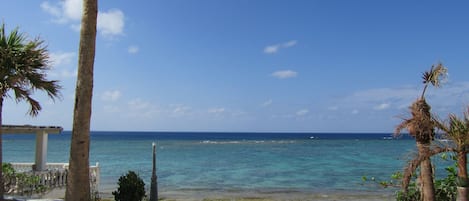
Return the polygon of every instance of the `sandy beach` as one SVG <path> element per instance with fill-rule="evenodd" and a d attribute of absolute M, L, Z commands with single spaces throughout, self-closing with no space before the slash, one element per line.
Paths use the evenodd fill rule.
<path fill-rule="evenodd" d="M 192 201 L 262 201 L 305 201 L 309 200 L 313 201 L 337 201 L 341 200 L 358 201 L 388 201 L 395 200 L 394 196 L 390 194 L 384 194 L 373 193 L 365 194 L 343 193 L 335 193 L 331 194 L 325 193 L 312 193 L 290 192 L 273 192 L 268 193 L 256 192 L 223 192 L 221 193 L 213 192 L 208 195 L 203 193 L 171 192 L 166 192 L 161 194 L 160 198 L 163 198 L 163 200 Z"/>
<path fill-rule="evenodd" d="M 236 190 L 230 191 L 209 191 L 203 190 L 190 189 L 186 190 L 172 191 L 159 192 L 159 200 L 174 201 L 339 201 L 343 200 L 352 201 L 388 201 L 395 200 L 393 193 L 366 192 L 340 192 L 340 191 L 328 193 L 310 193 L 295 191 L 278 191 L 274 192 L 252 191 L 240 191 Z M 51 199 L 63 198 L 64 193 L 64 189 L 55 190 L 43 196 L 42 198 Z M 100 192 L 100 198 L 104 200 L 113 200 L 114 198 L 111 191 Z"/>

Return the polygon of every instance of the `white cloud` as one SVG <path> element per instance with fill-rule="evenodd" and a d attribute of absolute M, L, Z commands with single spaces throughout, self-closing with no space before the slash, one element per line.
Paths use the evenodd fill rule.
<path fill-rule="evenodd" d="M 275 53 L 279 50 L 280 46 L 278 45 L 271 45 L 264 48 L 264 53 L 271 54 Z"/>
<path fill-rule="evenodd" d="M 423 86 L 400 86 L 402 87 L 388 88 L 377 88 L 364 90 L 355 92 L 350 95 L 337 100 L 335 105 L 343 109 L 350 110 L 357 109 L 361 112 L 369 110 L 387 110 L 391 109 L 403 111 L 394 111 L 398 114 L 408 110 L 407 109 L 421 94 Z M 469 95 L 469 82 L 459 82 L 453 83 L 449 82 L 440 88 L 429 87 L 426 93 L 426 100 L 432 107 L 432 111 L 439 112 L 453 112 L 458 113 L 469 104 L 468 93 Z"/>
<path fill-rule="evenodd" d="M 208 113 L 215 114 L 221 114 L 225 112 L 226 110 L 225 108 L 219 107 L 217 108 L 212 108 L 208 110 Z"/>
<path fill-rule="evenodd" d="M 82 1 L 80 0 L 64 0 L 54 4 L 52 4 L 47 1 L 44 2 L 40 5 L 42 9 L 43 10 L 48 13 L 54 16 L 53 22 L 61 24 L 79 21 L 81 20 L 82 10 Z"/>
<path fill-rule="evenodd" d="M 128 49 L 128 53 L 133 54 L 135 54 L 139 52 L 139 47 L 137 46 L 129 46 Z"/>
<path fill-rule="evenodd" d="M 76 77 L 77 75 L 76 65 L 69 65 L 73 63 L 71 62 L 76 62 L 75 59 L 76 56 L 74 52 L 54 52 L 56 53 L 52 53 L 48 56 L 50 56 L 49 61 L 50 59 L 51 64 L 54 68 L 52 70 L 49 74 L 53 77 L 59 77 L 59 79 L 66 78 Z"/>
<path fill-rule="evenodd" d="M 81 20 L 82 13 L 83 7 L 83 1 L 81 0 L 66 0 L 59 2 L 62 3 L 65 16 L 73 20 Z"/>
<path fill-rule="evenodd" d="M 289 48 L 294 46 L 298 43 L 297 42 L 296 40 L 292 40 L 287 42 L 271 45 L 269 45 L 264 48 L 264 53 L 268 54 L 272 54 L 277 53 L 280 49 L 285 48 Z"/>
<path fill-rule="evenodd" d="M 77 72 L 76 68 L 75 70 L 70 70 L 65 69 L 61 70 L 57 76 L 64 78 L 68 78 L 77 77 Z"/>
<path fill-rule="evenodd" d="M 304 116 L 309 113 L 309 110 L 307 109 L 302 109 L 296 112 L 297 117 L 298 116 Z"/>
<path fill-rule="evenodd" d="M 389 108 L 390 106 L 391 105 L 387 103 L 383 103 L 381 104 L 380 104 L 374 107 L 375 110 L 384 110 Z"/>
<path fill-rule="evenodd" d="M 272 73 L 271 76 L 281 79 L 284 79 L 296 77 L 298 73 L 294 71 L 290 70 L 284 70 L 280 71 L 277 71 Z"/>
<path fill-rule="evenodd" d="M 184 116 L 191 114 L 191 112 L 192 108 L 187 106 L 181 105 L 175 105 L 172 107 L 174 107 L 171 112 L 171 116 L 177 117 Z"/>
<path fill-rule="evenodd" d="M 58 7 L 50 4 L 50 3 L 46 1 L 46 2 L 41 3 L 41 5 L 40 5 L 43 11 L 44 11 L 58 18 L 62 16 L 61 8 Z"/>
<path fill-rule="evenodd" d="M 128 105 L 131 110 L 145 110 L 150 108 L 151 106 L 152 105 L 148 102 L 142 100 L 138 98 L 134 99 L 128 102 Z"/>
<path fill-rule="evenodd" d="M 52 53 L 49 55 L 50 57 L 51 64 L 54 66 L 58 66 L 70 64 L 73 59 L 75 58 L 75 53 L 73 52 L 60 52 L 56 53 Z"/>
<path fill-rule="evenodd" d="M 48 13 L 54 17 L 53 22 L 60 24 L 69 24 L 72 30 L 76 31 L 80 31 L 80 22 L 82 14 L 83 7 L 82 0 L 62 0 L 55 4 L 52 4 L 47 1 L 43 2 L 40 6 L 42 10 Z M 104 11 L 98 11 L 97 28 L 98 32 L 103 36 L 107 38 L 111 38 L 114 36 L 122 35 L 125 24 L 124 19 L 124 14 L 121 10 L 117 9 L 112 9 L 106 12 Z"/>
<path fill-rule="evenodd" d="M 128 112 L 125 113 L 125 117 L 126 116 L 133 119 L 144 120 L 150 120 L 154 119 L 157 115 L 161 113 L 156 106 L 147 101 L 143 100 L 139 98 L 135 98 L 127 103 L 128 107 Z"/>
<path fill-rule="evenodd" d="M 282 47 L 286 48 L 295 46 L 297 43 L 297 41 L 295 40 L 291 40 L 293 41 L 289 41 L 283 44 L 282 43 Z"/>
<path fill-rule="evenodd" d="M 262 104 L 263 107 L 267 107 L 271 105 L 273 103 L 272 99 L 270 99 L 268 100 L 263 103 Z"/>
<path fill-rule="evenodd" d="M 121 96 L 122 95 L 120 91 L 118 90 L 109 90 L 111 91 L 106 91 L 102 94 L 101 99 L 104 101 L 117 101 Z"/>
<path fill-rule="evenodd" d="M 124 13 L 121 11 L 117 9 L 111 9 L 110 11 L 106 12 L 99 12 L 98 15 L 97 28 L 103 36 L 107 37 L 112 36 L 121 35 L 123 34 L 124 22 Z"/>

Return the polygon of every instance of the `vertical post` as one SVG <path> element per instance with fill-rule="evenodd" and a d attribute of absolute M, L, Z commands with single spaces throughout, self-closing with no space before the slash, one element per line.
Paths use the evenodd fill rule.
<path fill-rule="evenodd" d="M 156 167 L 156 145 L 153 141 L 152 145 L 153 151 L 153 165 L 151 181 L 150 197 L 150 201 L 157 201 L 158 199 L 158 191 L 157 184 Z"/>
<path fill-rule="evenodd" d="M 41 171 L 46 170 L 47 153 L 48 139 L 48 133 L 44 131 L 38 131 L 36 134 L 36 148 L 35 165 L 33 169 L 33 170 L 37 171 Z"/>

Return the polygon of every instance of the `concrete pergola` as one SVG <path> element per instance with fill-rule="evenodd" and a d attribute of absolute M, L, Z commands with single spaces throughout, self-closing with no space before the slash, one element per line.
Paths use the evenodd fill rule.
<path fill-rule="evenodd" d="M 35 161 L 35 165 L 33 170 L 38 171 L 46 170 L 47 154 L 48 138 L 48 134 L 58 134 L 62 132 L 63 128 L 58 126 L 43 126 L 21 125 L 3 125 L 1 128 L 3 134 L 36 134 L 36 142 Z"/>

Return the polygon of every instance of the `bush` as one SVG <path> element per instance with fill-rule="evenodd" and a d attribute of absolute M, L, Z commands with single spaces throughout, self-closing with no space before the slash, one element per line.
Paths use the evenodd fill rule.
<path fill-rule="evenodd" d="M 440 201 L 455 201 L 457 193 L 457 180 L 458 182 L 456 164 L 452 166 L 446 167 L 447 177 L 440 179 L 434 180 L 435 190 L 435 196 L 436 200 Z M 419 187 L 415 181 L 411 181 L 409 185 L 406 194 L 400 189 L 396 191 L 396 201 L 414 201 L 422 199 L 421 194 Z M 400 188 L 400 184 L 402 179 L 402 173 L 398 172 L 390 176 L 392 180 L 386 181 L 377 181 L 374 177 L 368 178 L 364 176 L 362 179 L 365 182 L 372 181 L 370 182 L 376 183 L 385 188 L 391 187 Z M 414 176 L 414 180 L 419 173 L 418 172 Z"/>
<path fill-rule="evenodd" d="M 142 199 L 146 196 L 145 193 L 145 184 L 141 178 L 135 172 L 131 171 L 130 171 L 125 175 L 121 176 L 118 181 L 118 187 L 117 191 L 113 191 L 112 194 L 113 194 L 116 201 L 142 201 Z"/>
<path fill-rule="evenodd" d="M 11 163 L 3 163 L 2 166 L 3 173 L 4 189 L 5 194 L 11 194 L 28 195 L 30 196 L 35 193 L 42 193 L 47 190 L 46 186 L 40 185 L 40 180 L 39 176 L 36 176 L 30 172 L 20 173 L 16 172 Z"/>

